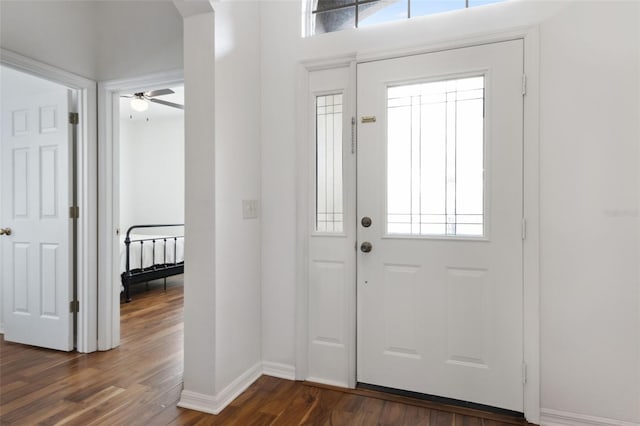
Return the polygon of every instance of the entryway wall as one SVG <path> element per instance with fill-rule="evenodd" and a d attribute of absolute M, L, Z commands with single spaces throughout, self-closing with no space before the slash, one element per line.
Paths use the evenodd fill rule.
<path fill-rule="evenodd" d="M 640 6 L 635 3 L 588 2 L 506 2 L 463 11 L 306 38 L 300 38 L 301 6 L 295 2 L 271 2 L 262 5 L 262 112 L 263 274 L 263 358 L 266 363 L 280 364 L 282 372 L 296 368 L 296 301 L 286 296 L 296 293 L 295 259 L 302 247 L 296 237 L 294 213 L 300 204 L 295 194 L 297 162 L 292 156 L 305 136 L 297 132 L 301 105 L 284 101 L 278 109 L 269 108 L 271 99 L 295 100 L 298 62 L 363 52 L 402 52 L 405 48 L 465 40 L 530 26 L 539 28 L 539 87 L 528 85 L 527 91 L 539 91 L 539 132 L 540 191 L 539 229 L 529 226 L 528 235 L 540 235 L 540 379 L 541 417 L 530 421 L 557 422 L 567 418 L 584 422 L 589 417 L 603 423 L 640 421 L 640 302 L 638 213 L 640 205 L 640 151 L 638 62 L 640 55 Z"/>

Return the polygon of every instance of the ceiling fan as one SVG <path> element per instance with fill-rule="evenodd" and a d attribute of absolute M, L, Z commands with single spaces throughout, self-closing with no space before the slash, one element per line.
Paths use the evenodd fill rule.
<path fill-rule="evenodd" d="M 137 92 L 130 95 L 120 95 L 124 98 L 128 98 L 132 99 L 130 104 L 133 109 L 140 112 L 148 110 L 149 102 L 151 102 L 183 110 L 184 106 L 183 105 L 155 98 L 156 97 L 176 93 L 170 89 L 161 89 L 147 92 Z"/>

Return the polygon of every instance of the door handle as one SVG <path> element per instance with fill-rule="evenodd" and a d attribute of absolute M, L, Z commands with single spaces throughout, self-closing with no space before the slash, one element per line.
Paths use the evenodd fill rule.
<path fill-rule="evenodd" d="M 369 242 L 366 241 L 361 244 L 360 248 L 362 252 L 367 253 L 371 251 L 372 249 L 372 244 Z"/>
<path fill-rule="evenodd" d="M 0 228 L 0 236 L 3 235 L 11 236 L 12 232 L 11 228 Z"/>

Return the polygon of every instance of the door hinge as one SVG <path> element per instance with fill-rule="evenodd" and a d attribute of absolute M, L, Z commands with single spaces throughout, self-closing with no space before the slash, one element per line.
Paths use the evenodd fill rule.
<path fill-rule="evenodd" d="M 522 381 L 523 385 L 527 383 L 527 367 L 526 363 L 523 363 L 522 366 Z"/>
<path fill-rule="evenodd" d="M 79 114 L 75 112 L 70 112 L 69 115 L 69 124 L 74 125 L 78 125 L 79 123 Z"/>
<path fill-rule="evenodd" d="M 79 301 L 77 300 L 72 300 L 74 301 L 70 301 L 70 313 L 79 313 Z"/>
<path fill-rule="evenodd" d="M 355 153 L 356 141 L 355 131 L 356 127 L 356 121 L 355 117 L 351 117 L 351 153 L 353 154 Z"/>
<path fill-rule="evenodd" d="M 79 217 L 79 207 L 77 206 L 71 206 L 70 209 L 69 217 L 72 219 L 78 219 Z"/>
<path fill-rule="evenodd" d="M 527 91 L 527 78 L 526 74 L 523 74 L 522 77 L 522 94 L 523 96 L 526 95 Z"/>
<path fill-rule="evenodd" d="M 526 238 L 526 230 L 527 232 L 526 225 L 527 227 L 526 219 L 524 218 L 522 218 L 521 227 L 521 234 L 522 240 L 525 240 Z"/>

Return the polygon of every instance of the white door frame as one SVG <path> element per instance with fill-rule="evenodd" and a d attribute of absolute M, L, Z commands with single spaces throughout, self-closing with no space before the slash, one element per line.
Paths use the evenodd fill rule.
<path fill-rule="evenodd" d="M 77 294 L 80 307 L 77 317 L 77 331 L 76 350 L 83 353 L 92 352 L 97 349 L 97 243 L 97 142 L 96 114 L 97 100 L 96 82 L 52 66 L 4 49 L 0 49 L 0 63 L 4 66 L 60 84 L 77 92 L 79 113 L 77 170 L 78 174 L 78 203 L 80 211 L 76 238 L 78 251 L 77 268 Z"/>
<path fill-rule="evenodd" d="M 119 280 L 119 245 L 116 241 L 119 224 L 119 110 L 118 96 L 122 92 L 151 90 L 158 87 L 184 84 L 183 70 L 173 70 L 165 72 L 150 74 L 134 78 L 107 81 L 98 83 L 98 108 L 99 138 L 98 167 L 99 171 L 98 184 L 98 203 L 100 207 L 98 226 L 98 306 L 104 307 L 98 311 L 97 334 L 98 350 L 107 350 L 117 347 L 120 343 L 120 305 L 119 288 L 114 283 Z"/>
<path fill-rule="evenodd" d="M 296 140 L 300 141 L 296 147 L 297 173 L 296 201 L 297 215 L 296 240 L 297 245 L 296 278 L 296 379 L 303 380 L 307 378 L 308 282 L 308 271 L 309 217 L 314 213 L 309 209 L 307 189 L 309 145 L 306 139 L 310 132 L 306 108 L 301 107 L 308 104 L 308 89 L 309 73 L 316 70 L 348 65 L 353 62 L 364 62 L 393 58 L 518 39 L 524 40 L 524 66 L 526 82 L 523 78 L 524 103 L 523 138 L 523 212 L 526 219 L 526 237 L 523 243 L 523 357 L 526 368 L 523 372 L 524 394 L 524 415 L 529 422 L 540 423 L 540 395 L 539 324 L 540 320 L 539 301 L 540 292 L 539 271 L 539 54 L 539 32 L 537 26 L 533 26 L 459 40 L 448 40 L 435 44 L 388 51 L 370 51 L 319 61 L 309 61 L 298 65 L 296 133 Z M 354 353 L 349 358 L 355 361 L 355 346 L 356 331 L 354 328 L 346 337 Z M 355 373 L 356 369 L 354 364 L 348 368 Z M 355 384 L 355 376 L 348 381 Z"/>

